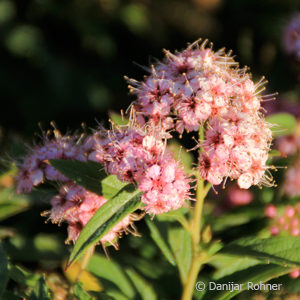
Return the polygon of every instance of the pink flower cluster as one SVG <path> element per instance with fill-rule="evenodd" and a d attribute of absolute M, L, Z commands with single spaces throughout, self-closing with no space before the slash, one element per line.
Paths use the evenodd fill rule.
<path fill-rule="evenodd" d="M 300 15 L 299 13 L 295 15 L 294 15 L 286 27 L 284 34 L 284 47 L 287 53 L 291 55 L 296 57 L 298 60 L 300 57 Z"/>
<path fill-rule="evenodd" d="M 151 214 L 158 214 L 180 208 L 188 197 L 190 187 L 188 179 L 179 163 L 175 161 L 172 155 L 165 150 L 165 143 L 158 133 L 150 129 L 143 131 L 136 127 L 116 127 L 114 131 L 107 131 L 106 144 L 103 140 L 102 147 L 98 146 L 99 161 L 103 163 L 108 173 L 117 175 L 119 179 L 123 181 L 136 182 L 140 190 L 144 192 L 142 196 L 142 201 L 145 205 L 145 210 Z"/>
<path fill-rule="evenodd" d="M 159 214 L 174 209 L 180 208 L 189 197 L 189 181 L 182 168 L 174 159 L 172 155 L 165 150 L 166 146 L 166 142 L 164 141 L 165 133 L 157 132 L 155 128 L 148 128 L 143 130 L 133 124 L 121 127 L 116 127 L 112 130 L 108 130 L 102 129 L 87 137 L 79 143 L 76 137 L 68 137 L 58 134 L 52 139 L 47 137 L 42 145 L 35 147 L 25 159 L 20 169 L 18 177 L 18 192 L 27 192 L 31 191 L 32 187 L 42 183 L 45 179 L 63 182 L 70 180 L 49 165 L 48 160 L 53 159 L 75 159 L 83 161 L 92 160 L 103 164 L 108 174 L 115 174 L 122 181 L 137 183 L 140 190 L 144 192 L 142 196 L 142 201 L 145 205 L 145 210 L 151 214 Z"/>
<path fill-rule="evenodd" d="M 212 119 L 205 134 L 205 140 L 203 143 L 204 152 L 199 156 L 200 169 L 202 177 L 206 179 L 213 184 L 219 184 L 226 178 L 236 179 L 240 188 L 247 189 L 253 185 L 259 185 L 263 184 L 270 187 L 273 183 L 271 174 L 265 172 L 269 167 L 265 166 L 268 158 L 268 152 L 272 136 L 269 125 L 261 119 L 252 118 L 249 116 L 240 115 L 239 119 L 235 118 L 234 123 L 230 120 L 224 120 L 217 118 Z"/>
<path fill-rule="evenodd" d="M 48 211 L 42 213 L 43 216 L 47 216 L 51 222 L 59 225 L 63 222 L 68 223 L 68 237 L 67 242 L 71 241 L 75 243 L 82 229 L 101 206 L 105 204 L 108 200 L 104 198 L 86 190 L 82 187 L 69 182 L 60 187 L 58 196 L 57 195 L 51 199 L 51 204 L 52 208 Z M 126 216 L 121 222 L 116 225 L 105 235 L 101 238 L 100 242 L 104 245 L 108 243 L 116 247 L 117 247 L 115 242 L 120 235 L 124 232 L 130 231 L 127 226 L 132 225 L 132 221 L 136 219 L 134 214 Z"/>
<path fill-rule="evenodd" d="M 17 192 L 19 193 L 23 192 L 27 193 L 31 191 L 33 187 L 38 185 L 46 179 L 53 181 L 59 181 L 64 182 L 69 180 L 48 163 L 48 160 L 53 159 L 73 159 L 82 161 L 86 161 L 86 157 L 83 152 L 81 147 L 76 143 L 78 139 L 74 136 L 62 136 L 59 131 L 55 129 L 53 132 L 54 138 L 52 139 L 48 136 L 45 137 L 42 145 L 39 145 L 30 150 L 30 152 L 24 159 L 17 178 L 18 185 L 17 186 Z"/>
<path fill-rule="evenodd" d="M 263 115 L 260 111 L 260 103 L 263 98 L 259 93 L 264 89 L 265 79 L 261 80 L 255 85 L 246 69 L 239 69 L 230 54 L 225 54 L 224 49 L 214 52 L 209 48 L 205 48 L 206 42 L 205 40 L 200 46 L 198 41 L 181 52 L 171 53 L 167 51 L 163 62 L 159 62 L 149 70 L 150 74 L 142 83 L 129 78 L 131 92 L 136 95 L 137 99 L 133 105 L 137 113 L 137 120 L 141 125 L 148 124 L 160 127 L 164 130 L 174 128 L 181 134 L 185 131 L 197 131 L 201 128 L 206 128 L 205 139 L 202 144 L 204 151 L 199 158 L 203 178 L 216 185 L 221 183 L 226 178 L 237 179 L 240 187 L 246 189 L 253 185 L 259 185 L 263 184 L 269 186 L 273 184 L 271 175 L 264 173 L 267 169 L 266 162 L 272 137 L 270 126 L 265 120 Z"/>
<path fill-rule="evenodd" d="M 271 226 L 270 229 L 270 233 L 273 235 L 277 235 L 280 233 L 286 233 L 293 236 L 300 236 L 300 204 L 298 203 L 297 205 L 293 206 L 286 206 L 283 213 L 280 213 L 277 208 L 273 205 L 268 205 L 265 210 L 265 215 L 273 221 Z"/>

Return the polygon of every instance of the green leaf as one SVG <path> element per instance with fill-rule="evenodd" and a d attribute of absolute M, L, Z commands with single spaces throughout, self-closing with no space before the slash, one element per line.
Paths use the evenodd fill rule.
<path fill-rule="evenodd" d="M 50 162 L 52 166 L 53 166 L 64 175 L 72 180 L 77 184 L 82 186 L 88 190 L 95 193 L 99 195 L 103 195 L 105 198 L 110 199 L 116 195 L 120 190 L 130 184 L 127 182 L 122 182 L 118 179 L 116 175 L 111 175 L 107 176 L 101 164 L 92 161 L 86 162 L 77 161 L 71 160 L 51 160 Z"/>
<path fill-rule="evenodd" d="M 265 121 L 275 125 L 271 128 L 274 137 L 288 135 L 293 133 L 295 129 L 297 122 L 296 118 L 292 115 L 288 113 L 279 113 L 268 116 Z"/>
<path fill-rule="evenodd" d="M 265 239 L 260 239 L 256 237 L 244 238 L 231 243 L 223 248 L 219 253 L 224 253 L 230 255 L 246 257 L 257 259 L 266 263 L 273 263 L 285 266 L 291 267 L 296 266 L 300 267 L 300 237 L 294 237 L 290 236 L 280 237 L 278 236 Z"/>
<path fill-rule="evenodd" d="M 101 207 L 98 210 L 95 214 L 89 221 L 83 229 L 78 239 L 75 244 L 70 256 L 68 264 L 69 265 L 74 261 L 90 246 L 96 243 L 117 224 L 124 218 L 129 214 L 133 212 L 137 209 L 142 205 L 140 200 L 141 192 L 132 185 L 128 185 L 121 190 L 115 197 L 108 201 Z"/>
<path fill-rule="evenodd" d="M 19 266 L 11 265 L 10 266 L 9 271 L 9 275 L 11 279 L 20 284 L 29 287 L 33 288 L 41 278 L 41 275 L 32 273 Z"/>
<path fill-rule="evenodd" d="M 80 300 L 93 300 L 93 298 L 88 294 L 89 293 L 85 291 L 82 285 L 82 283 L 78 282 L 76 282 L 73 286 L 73 292 L 76 297 Z"/>
<path fill-rule="evenodd" d="M 102 165 L 98 163 L 90 161 L 88 162 L 84 162 L 73 160 L 50 160 L 51 165 L 60 172 L 67 177 L 75 182 L 75 183 L 84 187 L 88 190 L 95 193 L 99 195 L 103 195 L 102 192 L 102 187 L 100 183 L 107 175 L 104 170 Z"/>
<path fill-rule="evenodd" d="M 190 233 L 185 230 L 181 227 L 176 227 L 170 226 L 168 233 L 168 241 L 170 245 L 172 250 L 178 267 L 181 280 L 184 284 L 186 282 L 191 263 L 192 255 L 192 241 Z"/>
<path fill-rule="evenodd" d="M 150 234 L 152 238 L 159 248 L 169 262 L 174 266 L 176 265 L 176 263 L 173 255 L 167 244 L 164 240 L 159 231 L 153 220 L 152 222 L 148 216 L 147 218 L 146 216 L 145 221 L 150 231 Z"/>
<path fill-rule="evenodd" d="M 132 282 L 141 296 L 142 299 L 145 300 L 156 300 L 157 298 L 156 294 L 152 286 L 139 274 L 133 269 L 132 268 L 128 268 L 126 271 Z"/>
<path fill-rule="evenodd" d="M 113 288 L 117 287 L 122 293 L 130 299 L 133 299 L 135 295 L 134 289 L 130 281 L 125 273 L 123 272 L 121 267 L 114 261 L 110 260 L 103 256 L 98 254 L 94 254 L 91 258 L 87 268 L 93 274 L 114 284 Z M 110 295 L 110 290 L 105 285 L 105 281 L 100 283 L 105 286 L 105 291 Z"/>
<path fill-rule="evenodd" d="M 255 265 L 261 264 L 261 261 L 252 258 L 246 257 L 237 257 L 229 255 L 222 254 L 218 254 L 213 256 L 209 262 L 209 264 L 213 265 L 216 269 L 214 273 L 212 278 L 215 280 L 219 279 L 223 277 Z"/>
<path fill-rule="evenodd" d="M 212 218 L 209 220 L 211 225 L 214 232 L 221 231 L 227 229 L 231 227 L 238 226 L 250 222 L 251 220 L 263 218 L 265 217 L 264 212 L 264 210 L 257 207 L 251 207 L 247 206 L 249 207 L 239 207 L 217 218 Z"/>
<path fill-rule="evenodd" d="M 33 289 L 33 290 L 28 299 L 29 300 L 49 300 L 51 299 L 49 290 L 43 277 L 40 277 Z"/>
<path fill-rule="evenodd" d="M 234 274 L 224 277 L 214 283 L 217 284 L 226 284 L 230 283 L 241 284 L 240 289 L 236 290 L 221 288 L 223 290 L 219 290 L 213 289 L 215 285 L 211 284 L 211 288 L 209 288 L 209 283 L 206 284 L 205 295 L 200 299 L 205 300 L 212 300 L 210 299 L 219 300 L 228 300 L 245 290 L 249 290 L 248 283 L 257 284 L 266 282 L 274 278 L 276 278 L 290 272 L 291 269 L 280 266 L 273 264 L 266 265 L 260 265 L 251 267 L 241 271 L 235 272 Z M 195 294 L 201 292 L 195 290 Z"/>
<path fill-rule="evenodd" d="M 5 253 L 1 244 L 0 245 L 0 299 L 2 294 L 3 294 L 7 284 L 9 278 L 8 259 Z"/>
<path fill-rule="evenodd" d="M 126 186 L 130 185 L 129 184 L 128 182 L 122 182 L 118 179 L 116 175 L 110 175 L 101 181 L 102 189 L 103 196 L 108 199 L 110 199 L 114 197 L 118 192 Z"/>

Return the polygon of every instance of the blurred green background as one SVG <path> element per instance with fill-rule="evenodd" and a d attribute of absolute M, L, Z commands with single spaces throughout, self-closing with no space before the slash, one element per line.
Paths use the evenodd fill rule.
<path fill-rule="evenodd" d="M 138 79 L 142 79 L 145 72 L 139 65 L 147 66 L 157 58 L 162 59 L 162 48 L 172 50 L 184 48 L 187 42 L 192 42 L 200 37 L 207 38 L 214 42 L 214 49 L 225 46 L 229 49 L 233 49 L 237 59 L 241 64 L 250 66 L 255 78 L 266 75 L 270 82 L 267 89 L 271 92 L 278 91 L 292 98 L 297 99 L 298 72 L 297 67 L 282 50 L 282 37 L 284 29 L 292 14 L 300 8 L 300 1 L 292 0 L 227 0 L 142 0 L 138 1 L 118 0 L 75 0 L 71 1 L 53 0 L 0 0 L 0 87 L 1 95 L 0 124 L 2 136 L 11 136 L 13 132 L 31 138 L 33 133 L 39 131 L 37 122 L 41 122 L 44 128 L 50 128 L 49 122 L 54 120 L 62 131 L 79 128 L 82 121 L 89 126 L 95 126 L 97 120 L 106 119 L 107 111 L 111 109 L 115 110 L 126 109 L 132 100 L 128 93 L 124 75 Z"/>

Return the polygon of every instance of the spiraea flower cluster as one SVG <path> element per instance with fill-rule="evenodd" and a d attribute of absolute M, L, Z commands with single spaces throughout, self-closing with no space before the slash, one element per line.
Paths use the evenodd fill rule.
<path fill-rule="evenodd" d="M 75 242 L 79 236 L 82 229 L 101 206 L 105 204 L 108 200 L 103 197 L 86 190 L 82 187 L 74 184 L 72 182 L 68 182 L 59 188 L 59 194 L 53 197 L 50 202 L 51 204 L 51 209 L 42 213 L 42 215 L 47 217 L 51 222 L 59 225 L 65 221 L 68 225 L 68 235 L 67 242 Z M 133 232 L 135 228 L 132 222 L 138 218 L 135 214 L 130 214 L 112 228 L 107 234 L 103 236 L 99 242 L 103 245 L 110 244 L 117 248 L 117 239 L 124 233 Z"/>
<path fill-rule="evenodd" d="M 179 163 L 174 159 L 172 154 L 166 151 L 166 143 L 154 128 L 150 128 L 143 130 L 137 127 L 127 126 L 125 127 L 117 127 L 115 130 L 106 132 L 106 142 L 102 141 L 102 146 L 98 145 L 99 161 L 103 163 L 108 173 L 117 175 L 120 180 L 136 183 L 139 189 L 144 192 L 142 196 L 142 201 L 145 205 L 145 210 L 149 213 L 154 215 L 180 208 L 188 197 L 190 187 L 188 179 Z"/>
<path fill-rule="evenodd" d="M 296 13 L 292 18 L 288 24 L 285 29 L 284 36 L 284 46 L 285 50 L 288 54 L 300 59 L 300 13 Z"/>
<path fill-rule="evenodd" d="M 155 215 L 181 208 L 190 197 L 190 179 L 185 173 L 181 165 L 166 148 L 167 142 L 172 136 L 172 131 L 176 131 L 181 135 L 185 132 L 200 132 L 199 143 L 195 148 L 202 148 L 199 152 L 197 172 L 206 180 L 215 185 L 225 185 L 227 178 L 236 179 L 240 188 L 247 189 L 253 185 L 273 185 L 272 177 L 266 165 L 272 137 L 270 126 L 265 120 L 260 105 L 261 101 L 272 96 L 261 96 L 260 92 L 264 89 L 264 78 L 255 84 L 246 68 L 240 69 L 237 62 L 223 49 L 213 52 L 211 48 L 206 48 L 207 40 L 201 44 L 197 41 L 181 52 L 172 53 L 165 50 L 165 59 L 149 69 L 150 75 L 142 82 L 129 79 L 131 92 L 138 98 L 132 105 L 129 124 L 120 126 L 113 124 L 110 130 L 102 128 L 84 136 L 62 136 L 55 128 L 53 137 L 45 136 L 43 144 L 32 149 L 21 165 L 18 177 L 18 192 L 28 192 L 46 179 L 59 182 L 62 186 L 58 195 L 51 200 L 51 208 L 45 215 L 54 223 L 68 222 L 69 241 L 75 242 L 82 228 L 101 206 L 108 200 L 92 193 L 73 183 L 49 164 L 50 159 L 68 159 L 100 162 L 108 174 L 116 175 L 119 180 L 135 184 L 142 193 L 141 200 L 144 205 L 143 209 L 149 214 Z M 111 243 L 132 224 L 134 217 L 128 216 L 101 239 L 102 244 Z"/>
<path fill-rule="evenodd" d="M 32 149 L 21 165 L 18 177 L 18 192 L 30 192 L 34 186 L 41 184 L 45 179 L 62 183 L 59 194 L 50 201 L 51 209 L 44 214 L 52 223 L 60 224 L 65 221 L 68 225 L 68 241 L 76 241 L 82 229 L 99 208 L 108 200 L 103 197 L 96 195 L 73 183 L 66 177 L 51 166 L 48 160 L 55 159 L 70 159 L 84 161 L 92 160 L 101 163 L 108 173 L 116 175 L 120 180 L 135 183 L 142 192 L 142 201 L 145 205 L 145 212 L 154 215 L 180 208 L 189 197 L 189 180 L 179 163 L 174 158 L 172 154 L 166 151 L 166 143 L 161 133 L 156 132 L 153 128 L 142 129 L 131 123 L 127 126 L 119 127 L 115 126 L 112 130 L 101 129 L 80 140 L 75 136 L 62 136 L 55 128 L 53 137 L 45 136 L 43 143 Z M 114 240 L 124 232 L 131 232 L 129 225 L 134 228 L 132 222 L 138 218 L 132 214 L 125 218 L 100 240 L 102 244 L 110 243 L 116 247 Z M 36 173 L 40 176 L 37 181 Z"/>
<path fill-rule="evenodd" d="M 214 52 L 209 48 L 205 48 L 206 41 L 200 45 L 196 42 L 183 51 L 173 54 L 167 51 L 164 60 L 149 69 L 150 74 L 142 83 L 129 78 L 131 92 L 136 95 L 137 99 L 133 105 L 137 113 L 137 118 L 140 125 L 149 124 L 159 127 L 163 130 L 174 129 L 182 134 L 184 130 L 189 131 L 205 130 L 205 140 L 200 143 L 204 151 L 200 154 L 199 161 L 202 177 L 213 184 L 217 185 L 228 178 L 237 179 L 240 187 L 246 189 L 253 185 L 273 185 L 272 176 L 265 172 L 268 168 L 266 164 L 272 137 L 270 126 L 265 120 L 261 110 L 261 101 L 272 96 L 260 96 L 266 82 L 263 77 L 258 83 L 254 84 L 246 68 L 240 69 L 229 53 L 225 53 L 224 49 Z"/>

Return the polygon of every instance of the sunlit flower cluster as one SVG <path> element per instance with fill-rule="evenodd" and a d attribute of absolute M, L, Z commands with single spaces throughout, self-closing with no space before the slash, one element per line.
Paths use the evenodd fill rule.
<path fill-rule="evenodd" d="M 199 158 L 202 177 L 213 184 L 217 185 L 228 178 L 237 179 L 240 187 L 246 189 L 253 185 L 273 185 L 272 176 L 264 171 L 268 169 L 266 162 L 272 137 L 270 126 L 265 120 L 263 115 L 260 111 L 262 98 L 260 94 L 266 82 L 263 78 L 255 85 L 246 69 L 240 69 L 229 53 L 225 53 L 224 48 L 214 53 L 210 48 L 206 48 L 206 41 L 201 44 L 197 41 L 181 52 L 172 53 L 165 51 L 165 59 L 149 69 L 150 74 L 142 83 L 132 79 L 128 79 L 131 91 L 137 98 L 133 105 L 137 113 L 137 119 L 140 125 L 149 124 L 159 127 L 163 130 L 174 129 L 180 133 L 201 130 L 205 131 L 205 139 L 200 146 L 203 146 L 204 150 Z"/>

